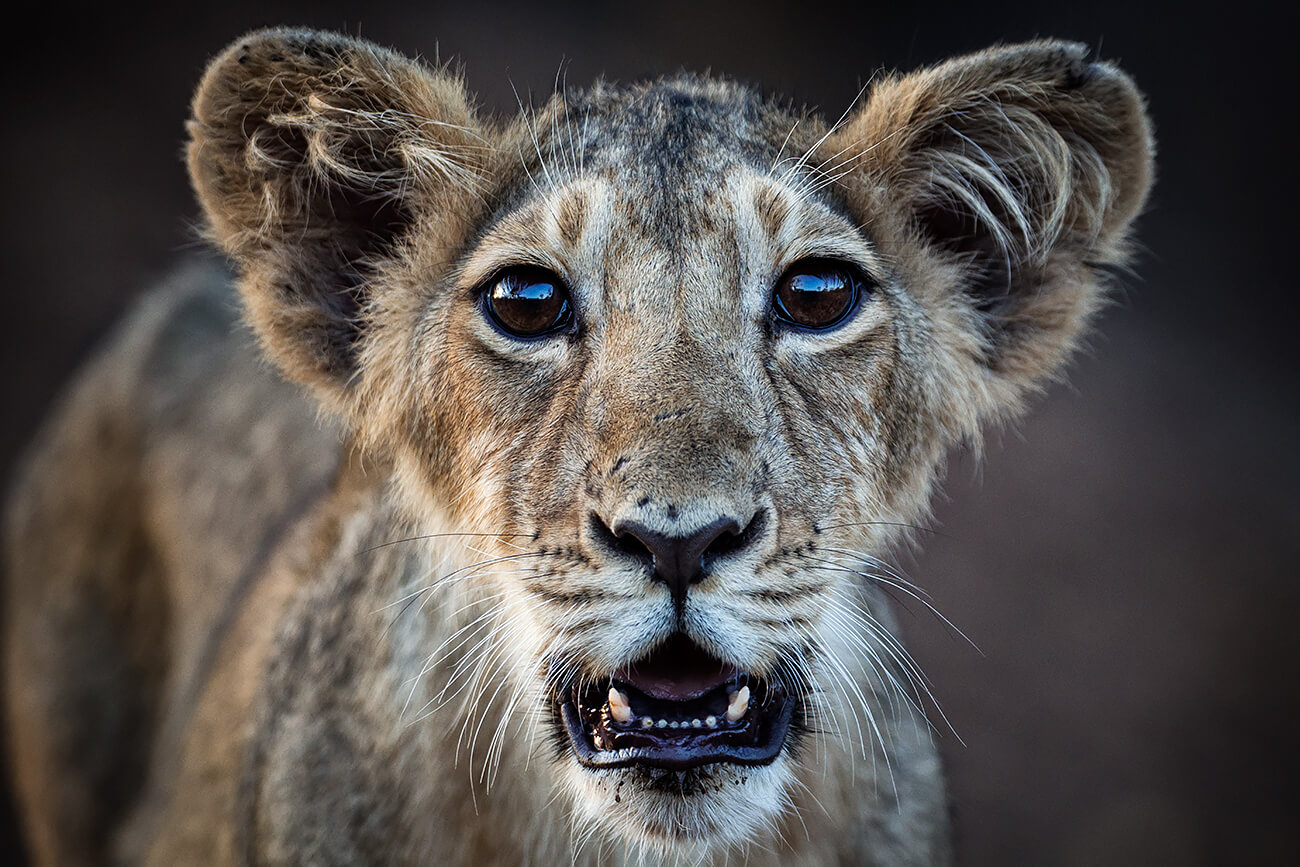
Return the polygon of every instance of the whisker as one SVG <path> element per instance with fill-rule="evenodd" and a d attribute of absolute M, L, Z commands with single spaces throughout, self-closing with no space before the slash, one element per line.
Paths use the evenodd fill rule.
<path fill-rule="evenodd" d="M 514 561 L 527 557 L 557 556 L 559 552 L 524 552 L 476 562 L 452 571 L 438 578 L 433 582 L 418 589 L 376 610 L 371 613 L 378 613 L 405 602 L 409 603 L 419 596 L 441 585 L 450 579 L 474 569 L 498 563 Z"/>
<path fill-rule="evenodd" d="M 409 542 L 451 537 L 491 537 L 500 539 L 521 537 L 533 535 L 524 533 L 485 533 L 463 532 L 450 532 L 444 533 L 424 534 L 383 542 L 356 552 L 353 556 L 359 556 L 388 547 Z"/>
<path fill-rule="evenodd" d="M 840 562 L 808 556 L 807 559 L 830 565 L 811 566 L 812 569 L 832 571 L 841 571 L 857 575 L 878 584 L 894 588 L 906 594 L 922 604 L 939 620 L 969 644 L 974 649 L 983 656 L 983 652 L 976 643 L 922 595 L 909 586 L 910 582 L 890 576 L 851 568 Z"/>
<path fill-rule="evenodd" d="M 919 524 L 907 524 L 902 521 L 847 521 L 843 524 L 819 524 L 814 526 L 815 532 L 822 533 L 832 530 L 846 529 L 850 526 L 899 526 L 906 529 L 915 530 L 919 533 L 929 533 L 933 536 L 940 536 L 947 539 L 956 538 L 941 530 L 937 530 L 931 526 L 923 526 Z"/>
<path fill-rule="evenodd" d="M 824 547 L 817 550 L 844 556 L 834 561 L 841 563 L 848 559 L 864 563 L 883 572 L 890 580 L 928 599 L 932 598 L 930 593 L 908 579 L 886 562 L 872 555 L 850 549 L 834 547 Z"/>

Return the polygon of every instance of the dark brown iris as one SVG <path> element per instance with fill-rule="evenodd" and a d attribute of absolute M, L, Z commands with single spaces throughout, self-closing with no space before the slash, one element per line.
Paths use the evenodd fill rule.
<path fill-rule="evenodd" d="M 570 321 L 571 315 L 568 290 L 559 278 L 543 270 L 529 269 L 514 269 L 506 272 L 497 277 L 486 294 L 486 303 L 488 314 L 498 326 L 511 335 L 522 338 L 539 336 L 560 329 Z"/>
<path fill-rule="evenodd" d="M 810 260 L 793 265 L 782 277 L 776 286 L 773 303 L 775 315 L 784 322 L 808 329 L 821 330 L 836 325 L 848 316 L 863 288 L 860 280 L 849 266 L 831 261 Z"/>

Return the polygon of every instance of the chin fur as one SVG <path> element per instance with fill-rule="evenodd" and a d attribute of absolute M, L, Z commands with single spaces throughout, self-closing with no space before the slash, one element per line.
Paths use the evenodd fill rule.
<path fill-rule="evenodd" d="M 629 853 L 694 862 L 701 861 L 720 850 L 771 846 L 770 837 L 783 812 L 790 807 L 789 789 L 795 782 L 786 756 L 781 756 L 769 766 L 751 767 L 729 764 L 713 764 L 682 772 L 640 767 L 593 771 L 568 760 L 564 775 L 574 806 L 573 829 L 575 852 L 603 837 L 620 842 Z"/>

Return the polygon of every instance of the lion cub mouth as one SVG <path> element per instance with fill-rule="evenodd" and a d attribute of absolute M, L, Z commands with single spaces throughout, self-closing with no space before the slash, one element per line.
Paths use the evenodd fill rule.
<path fill-rule="evenodd" d="M 712 657 L 683 635 L 677 634 L 647 656 L 618 671 L 612 678 L 582 687 L 573 687 L 560 695 L 561 715 L 579 762 L 587 767 L 608 769 L 635 765 L 680 770 L 718 762 L 758 765 L 771 764 L 782 750 L 795 704 L 782 686 L 743 672 Z"/>

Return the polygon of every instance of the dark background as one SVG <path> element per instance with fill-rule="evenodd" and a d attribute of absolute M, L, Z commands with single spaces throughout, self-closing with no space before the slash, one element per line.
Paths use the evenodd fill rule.
<path fill-rule="evenodd" d="M 656 1 L 628 10 L 593 5 L 271 2 L 70 11 L 57 4 L 8 16 L 0 126 L 5 309 L 0 483 L 68 374 L 135 294 L 194 251 L 194 208 L 179 155 L 188 99 L 208 57 L 248 28 L 298 23 L 344 30 L 413 53 L 459 58 L 486 108 L 513 113 L 515 93 L 549 95 L 562 64 L 571 87 L 602 74 L 625 80 L 687 67 L 730 74 L 839 115 L 875 69 L 920 65 L 997 41 L 1052 35 L 1085 41 L 1129 70 L 1148 95 L 1159 139 L 1159 181 L 1139 231 L 1145 250 L 1065 386 L 1055 387 L 1020 427 L 993 437 L 984 460 L 956 455 L 924 555 L 905 559 L 910 574 L 982 653 L 923 611 L 903 615 L 912 648 L 961 738 L 943 736 L 964 859 L 970 865 L 1300 864 L 1296 701 L 1300 656 L 1300 462 L 1293 304 L 1296 209 L 1294 19 L 1252 4 L 1147 6 L 1136 2 L 797 5 L 766 2 L 726 5 Z M 0 845 L 16 837 L 7 820 Z"/>

